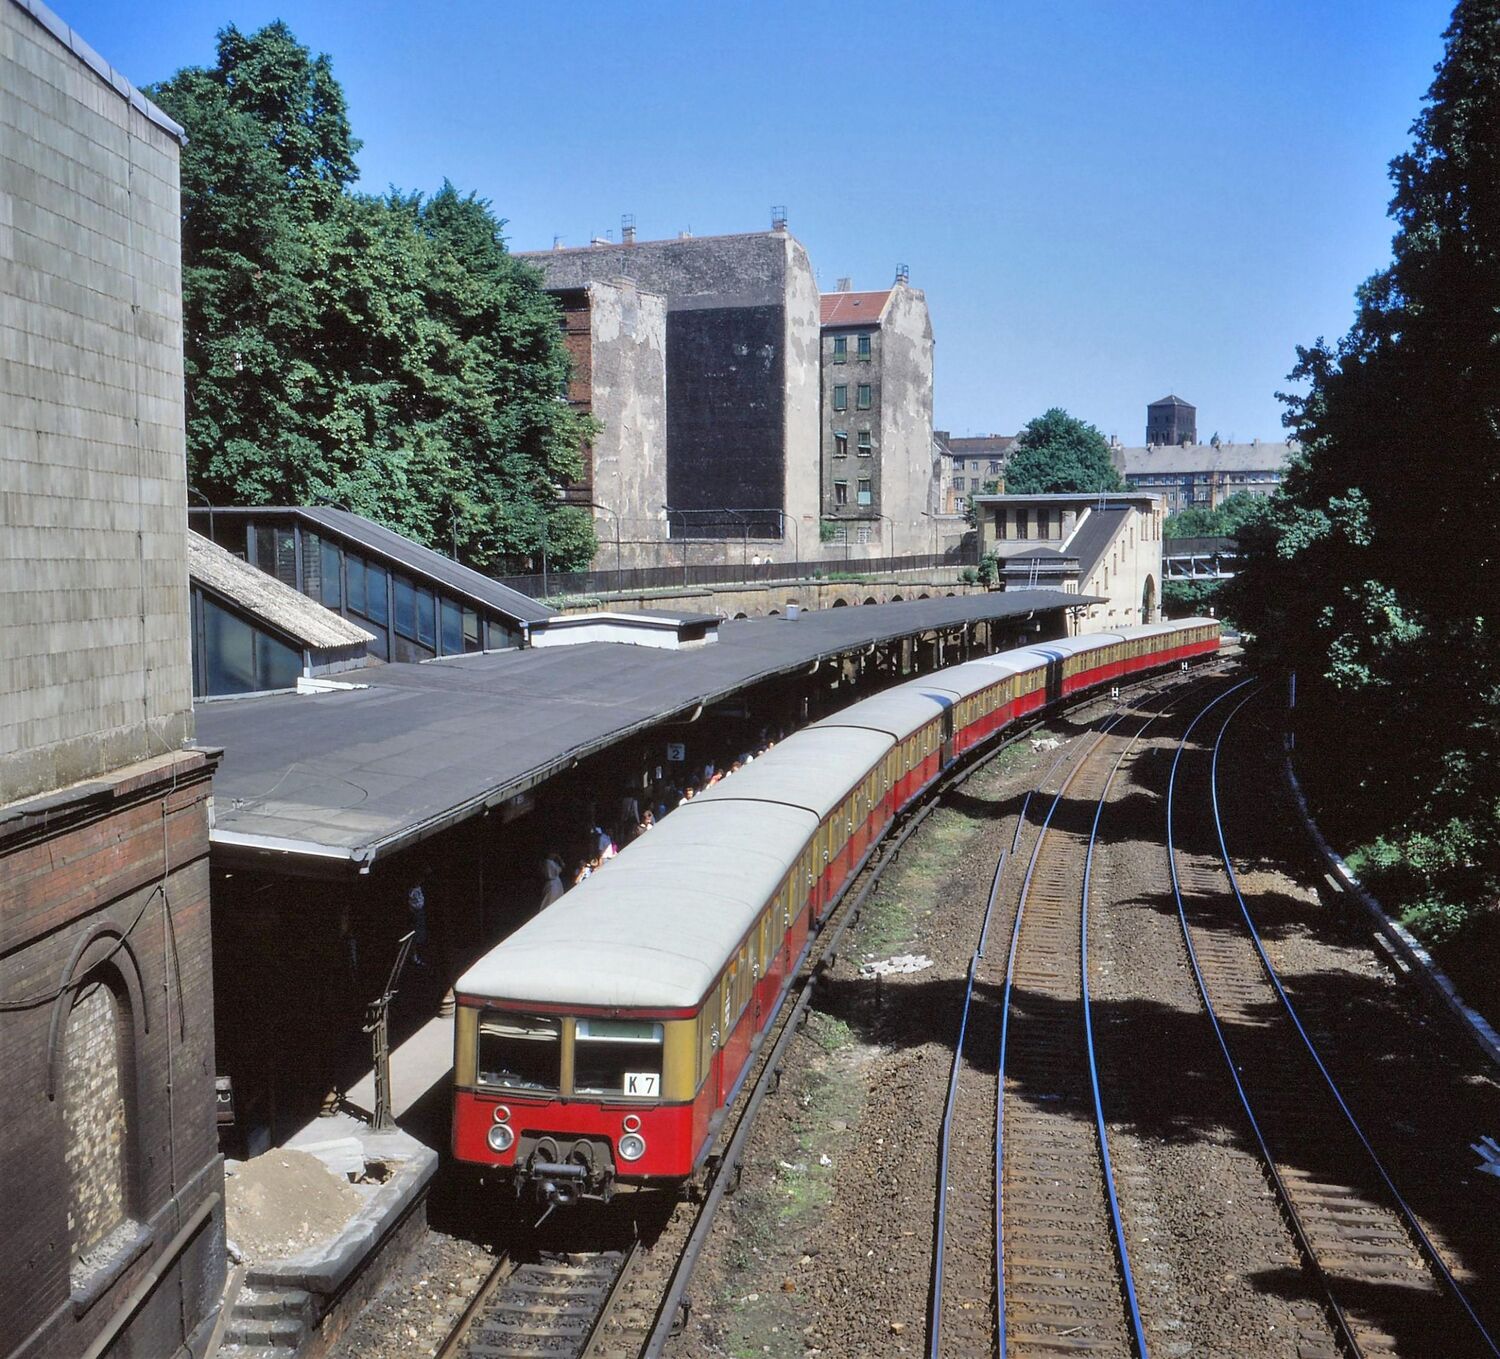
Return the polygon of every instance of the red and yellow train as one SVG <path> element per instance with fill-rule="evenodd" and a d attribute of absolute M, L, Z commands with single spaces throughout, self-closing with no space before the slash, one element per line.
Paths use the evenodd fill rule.
<path fill-rule="evenodd" d="M 949 765 L 1023 716 L 1088 690 L 1214 654 L 1220 626 L 1212 619 L 1190 619 L 1054 641 L 974 660 L 895 687 L 811 725 L 694 799 L 480 959 L 457 983 L 453 1149 L 457 1159 L 501 1172 L 550 1203 L 609 1197 L 619 1184 L 680 1184 L 701 1170 L 719 1122 L 747 1073 L 750 1059 L 823 919 L 882 835 Z"/>

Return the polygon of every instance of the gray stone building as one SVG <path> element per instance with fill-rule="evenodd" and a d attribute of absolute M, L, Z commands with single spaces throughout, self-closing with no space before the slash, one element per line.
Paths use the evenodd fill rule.
<path fill-rule="evenodd" d="M 889 290 L 858 292 L 846 289 L 822 295 L 821 382 L 822 512 L 825 520 L 838 526 L 839 536 L 870 547 L 872 555 L 907 555 L 928 551 L 933 447 L 933 334 L 924 292 L 910 287 L 903 274 Z"/>
<path fill-rule="evenodd" d="M 1196 408 L 1179 397 L 1171 394 L 1148 405 L 1146 443 L 1157 446 L 1195 443 L 1196 439 Z"/>
<path fill-rule="evenodd" d="M 224 1280 L 223 1175 L 216 1141 L 207 811 L 215 757 L 184 746 L 192 733 L 178 190 L 180 131 L 39 0 L 0 0 L 0 1005 L 0 1079 L 6 1111 L 0 1122 L 0 1354 L 57 1359 L 99 1349 L 119 1359 L 153 1359 L 207 1344 Z"/>
<path fill-rule="evenodd" d="M 938 431 L 936 436 L 945 465 L 943 480 L 943 508 L 945 513 L 963 515 L 974 495 L 1003 492 L 1005 471 L 1020 435 L 952 436 L 948 431 Z"/>
<path fill-rule="evenodd" d="M 1295 442 L 1253 440 L 1248 443 L 1171 444 L 1130 447 L 1112 445 L 1110 458 L 1129 486 L 1162 495 L 1168 514 L 1192 508 L 1215 509 L 1233 494 L 1271 495 L 1281 483 L 1287 462 L 1297 449 Z"/>
<path fill-rule="evenodd" d="M 778 552 L 805 550 L 817 538 L 819 295 L 806 250 L 780 224 L 770 232 L 615 243 L 520 254 L 542 272 L 546 287 L 567 299 L 595 284 L 629 280 L 641 292 L 665 298 L 665 511 L 671 538 L 708 543 L 707 554 L 737 559 L 741 540 L 775 544 Z M 622 443 L 621 455 L 652 457 L 651 444 Z M 638 493 L 643 498 L 653 473 L 643 473 Z M 591 382 L 599 378 L 598 362 L 590 367 Z"/>

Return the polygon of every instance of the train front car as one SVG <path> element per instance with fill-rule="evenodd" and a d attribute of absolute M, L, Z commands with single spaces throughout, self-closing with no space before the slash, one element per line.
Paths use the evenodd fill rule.
<path fill-rule="evenodd" d="M 458 1160 L 490 1169 L 511 1181 L 517 1193 L 564 1205 L 582 1198 L 607 1200 L 621 1183 L 672 1184 L 690 1178 L 697 1169 L 746 1043 L 737 1042 L 741 1021 L 753 1022 L 757 981 L 768 968 L 784 967 L 786 923 L 805 900 L 794 866 L 817 825 L 814 815 L 800 809 L 760 804 L 694 802 L 683 807 L 480 959 L 456 984 L 453 1152 Z"/>

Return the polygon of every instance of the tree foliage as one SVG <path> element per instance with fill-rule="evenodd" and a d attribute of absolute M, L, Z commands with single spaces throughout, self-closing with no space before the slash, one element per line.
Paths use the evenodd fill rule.
<path fill-rule="evenodd" d="M 1007 493 L 1025 494 L 1114 492 L 1125 489 L 1123 481 L 1111 462 L 1108 443 L 1096 427 L 1072 416 L 1056 406 L 1026 425 L 1009 460 L 1005 479 Z"/>
<path fill-rule="evenodd" d="M 1231 587 L 1239 614 L 1268 658 L 1303 675 L 1302 732 L 1327 758 L 1312 763 L 1341 772 L 1344 798 L 1365 811 L 1364 829 L 1382 831 L 1371 859 L 1423 919 L 1452 922 L 1462 914 L 1456 904 L 1492 901 L 1500 887 L 1500 656 L 1486 596 L 1500 550 L 1500 0 L 1461 0 L 1445 35 L 1445 52 L 1412 133 L 1412 147 L 1392 162 L 1394 236 L 1391 264 L 1358 288 L 1355 324 L 1338 344 L 1300 347 L 1285 422 L 1302 444 L 1268 516 L 1241 533 L 1249 564 Z"/>
<path fill-rule="evenodd" d="M 544 544 L 559 568 L 585 566 L 595 550 L 587 512 L 555 507 L 558 484 L 581 470 L 579 450 L 590 430 L 561 400 L 570 369 L 553 304 L 535 272 L 510 256 L 490 204 L 447 183 L 430 197 L 393 190 L 381 197 L 355 193 L 357 142 L 328 57 L 312 55 L 280 21 L 251 34 L 222 30 L 213 67 L 184 69 L 150 92 L 190 135 L 182 157 L 183 251 L 188 457 L 192 483 L 217 504 L 338 503 L 437 548 L 456 540 L 462 558 L 486 570 L 536 565 Z"/>
<path fill-rule="evenodd" d="M 1216 537 L 1235 537 L 1248 525 L 1269 511 L 1269 503 L 1267 498 L 1241 490 L 1229 496 L 1216 508 L 1194 506 L 1170 515 L 1164 523 L 1163 538 Z"/>

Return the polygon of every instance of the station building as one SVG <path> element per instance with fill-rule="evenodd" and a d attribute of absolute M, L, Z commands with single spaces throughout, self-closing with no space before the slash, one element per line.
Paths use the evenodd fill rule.
<path fill-rule="evenodd" d="M 1148 493 L 1098 494 L 981 495 L 974 498 L 982 551 L 998 556 L 1003 589 L 1051 589 L 1088 596 L 1091 602 L 1073 615 L 1074 631 L 1084 633 L 1159 621 L 1163 557 L 1162 532 L 1164 509 L 1160 496 Z"/>
<path fill-rule="evenodd" d="M 1155 444 L 1134 448 L 1115 445 L 1111 450 L 1111 460 L 1131 488 L 1162 495 L 1168 514 L 1192 508 L 1216 509 L 1230 496 L 1241 492 L 1266 497 L 1278 488 L 1285 474 L 1287 462 L 1298 451 L 1295 442 L 1253 440 L 1247 443 L 1199 443 Z"/>
<path fill-rule="evenodd" d="M 157 1359 L 207 1347 L 224 1283 L 223 1172 L 217 1144 L 209 883 L 209 803 L 216 753 L 193 747 L 178 191 L 181 131 L 39 0 L 0 0 L 0 497 L 5 517 L 0 542 L 0 1075 L 5 1097 L 0 1129 L 0 1356 L 52 1359 L 107 1352 L 117 1359 Z"/>

